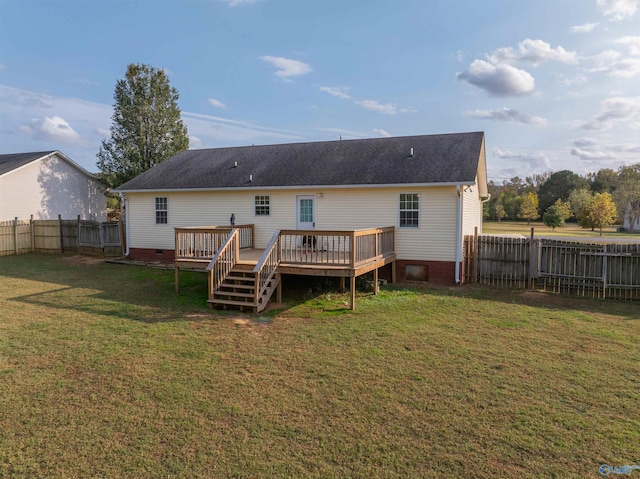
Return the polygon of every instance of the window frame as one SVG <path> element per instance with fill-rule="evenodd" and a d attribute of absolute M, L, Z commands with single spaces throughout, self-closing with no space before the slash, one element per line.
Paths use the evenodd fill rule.
<path fill-rule="evenodd" d="M 270 216 L 270 195 L 254 195 L 254 216 Z"/>
<path fill-rule="evenodd" d="M 155 224 L 168 224 L 168 197 L 155 197 Z"/>
<path fill-rule="evenodd" d="M 398 228 L 420 228 L 420 213 L 421 201 L 420 203 L 421 196 L 419 192 L 405 192 L 399 193 L 398 200 Z M 415 219 L 411 218 L 412 224 L 408 224 L 406 216 L 403 223 L 403 213 L 415 213 Z M 407 202 L 411 203 L 412 208 L 407 208 Z M 408 199 L 406 198 L 411 195 L 415 196 L 415 198 Z M 418 207 L 414 207 L 414 201 Z M 403 209 L 403 202 L 405 206 Z M 413 224 L 414 220 L 416 224 Z"/>

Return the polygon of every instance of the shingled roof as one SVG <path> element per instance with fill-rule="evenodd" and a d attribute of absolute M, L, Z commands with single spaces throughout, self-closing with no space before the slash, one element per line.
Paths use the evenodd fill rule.
<path fill-rule="evenodd" d="M 43 151 L 41 152 L 32 152 L 24 153 L 6 154 L 0 155 L 0 175 L 2 175 L 34 161 L 50 154 L 55 153 L 55 151 Z"/>
<path fill-rule="evenodd" d="M 300 143 L 194 150 L 187 150 L 177 154 L 117 188 L 121 191 L 170 190 L 175 189 L 220 189 L 274 187 L 343 186 L 407 184 L 469 184 L 474 183 L 483 147 L 484 132 L 462 133 Z"/>

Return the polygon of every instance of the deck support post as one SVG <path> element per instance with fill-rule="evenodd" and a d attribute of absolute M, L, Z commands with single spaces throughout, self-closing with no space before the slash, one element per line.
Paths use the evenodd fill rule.
<path fill-rule="evenodd" d="M 282 303 L 282 278 L 280 273 L 276 273 L 276 278 L 278 282 L 276 289 L 276 295 L 277 301 L 278 303 Z"/>
<path fill-rule="evenodd" d="M 356 277 L 351 275 L 350 280 L 350 308 L 351 310 L 355 310 L 355 305 L 356 285 Z"/>
<path fill-rule="evenodd" d="M 345 289 L 345 278 L 346 277 L 342 276 L 340 278 L 340 293 L 344 293 Z"/>
<path fill-rule="evenodd" d="M 393 284 L 397 282 L 397 278 L 396 277 L 397 273 L 396 268 L 396 262 L 395 260 L 391 262 L 392 267 L 391 282 Z"/>
<path fill-rule="evenodd" d="M 373 291 L 374 295 L 377 295 L 379 290 L 378 277 L 378 270 L 377 268 L 373 270 Z"/>
<path fill-rule="evenodd" d="M 180 274 L 179 271 L 179 267 L 176 265 L 174 265 L 175 275 L 175 293 L 178 294 L 179 292 L 179 278 Z"/>

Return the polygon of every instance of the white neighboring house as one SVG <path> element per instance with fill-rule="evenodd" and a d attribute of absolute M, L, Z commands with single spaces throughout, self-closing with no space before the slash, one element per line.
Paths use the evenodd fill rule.
<path fill-rule="evenodd" d="M 59 151 L 21 153 L 0 155 L 0 221 L 15 219 L 28 219 L 32 214 L 35 219 L 48 219 L 57 218 L 59 214 L 65 219 L 72 219 L 80 215 L 81 219 L 106 220 L 106 198 L 103 185 L 97 178 Z"/>
<path fill-rule="evenodd" d="M 464 235 L 482 233 L 482 203 L 488 199 L 484 132 L 300 143 L 182 151 L 115 189 L 125 197 L 127 216 L 128 254 L 131 259 L 174 260 L 175 228 L 214 225 L 229 225 L 232 214 L 236 224 L 254 224 L 254 247 L 265 248 L 276 230 L 348 230 L 394 226 L 397 280 L 410 280 L 414 273 L 429 280 L 450 283 L 458 282 Z"/>
<path fill-rule="evenodd" d="M 632 231 L 639 232 L 640 230 L 640 217 L 636 218 L 636 221 L 632 228 L 632 226 L 630 216 L 629 214 L 625 214 L 624 217 L 624 227 L 625 231 Z"/>

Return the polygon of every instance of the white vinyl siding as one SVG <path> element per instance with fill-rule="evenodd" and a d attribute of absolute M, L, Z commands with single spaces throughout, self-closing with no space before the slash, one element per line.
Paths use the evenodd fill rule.
<path fill-rule="evenodd" d="M 228 225 L 231 214 L 235 214 L 235 224 L 255 224 L 255 246 L 262 249 L 266 246 L 277 229 L 295 229 L 296 211 L 296 195 L 316 194 L 316 230 L 344 230 L 392 226 L 396 226 L 395 239 L 397 259 L 449 261 L 455 261 L 457 201 L 456 187 L 423 187 L 414 191 L 419 194 L 422 205 L 419 214 L 419 226 L 415 228 L 398 228 L 398 201 L 400 193 L 407 193 L 406 188 L 369 188 L 305 190 L 259 191 L 189 192 L 161 193 L 167 197 L 171 209 L 169 217 L 169 228 L 160 230 L 155 228 L 154 213 L 156 193 L 128 193 L 129 205 L 130 244 L 131 248 L 174 249 L 174 227 L 217 225 Z M 270 195 L 270 216 L 254 216 L 255 195 Z"/>
<path fill-rule="evenodd" d="M 482 203 L 478 193 L 478 185 L 473 185 L 471 186 L 463 187 L 463 208 L 462 231 L 463 236 L 466 235 L 473 235 L 477 226 L 478 229 L 478 234 L 482 234 Z"/>
<path fill-rule="evenodd" d="M 82 219 L 106 220 L 106 198 L 99 181 L 86 175 L 64 159 L 55 155 L 38 160 L 0 176 L 0 221 L 15 219 L 28 219 L 32 214 L 35 219 L 52 219 L 61 215 L 63 219 L 73 219 L 80 215 Z"/>

